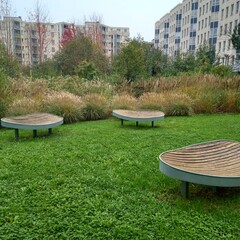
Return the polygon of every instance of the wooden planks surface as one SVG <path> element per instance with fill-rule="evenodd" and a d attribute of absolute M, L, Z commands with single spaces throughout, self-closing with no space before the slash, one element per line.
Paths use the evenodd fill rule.
<path fill-rule="evenodd" d="M 33 114 L 29 114 L 20 116 L 16 116 L 3 118 L 1 120 L 1 125 L 5 127 L 13 128 L 18 129 L 25 128 L 23 129 L 42 128 L 46 128 L 59 125 L 63 123 L 63 118 L 52 114 L 46 113 L 35 113 Z"/>
<path fill-rule="evenodd" d="M 200 174 L 213 176 L 228 177 L 240 177 L 240 144 L 239 142 L 224 140 L 217 140 L 219 141 L 214 141 L 198 144 L 193 145 L 161 154 L 161 160 L 170 166 L 174 168 L 189 172 Z"/>
<path fill-rule="evenodd" d="M 113 110 L 113 115 L 119 118 L 136 121 L 137 120 L 151 121 L 156 120 L 163 118 L 164 118 L 164 113 L 160 111 L 144 110 L 124 110 L 118 109 L 120 110 Z"/>

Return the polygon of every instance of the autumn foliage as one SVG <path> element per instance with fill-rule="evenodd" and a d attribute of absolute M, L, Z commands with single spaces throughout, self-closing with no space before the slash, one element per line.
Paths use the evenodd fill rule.
<path fill-rule="evenodd" d="M 72 25 L 67 26 L 64 31 L 62 37 L 62 39 L 60 43 L 61 47 L 63 47 L 69 42 L 74 39 L 74 38 L 76 35 L 76 29 L 74 24 L 70 24 Z"/>

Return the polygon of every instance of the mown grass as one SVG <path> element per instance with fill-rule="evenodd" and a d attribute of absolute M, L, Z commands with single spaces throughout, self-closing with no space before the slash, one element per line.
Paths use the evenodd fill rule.
<path fill-rule="evenodd" d="M 31 131 L 21 130 L 18 143 L 14 141 L 14 130 L 0 129 L 0 239 L 153 239 L 240 239 L 239 227 L 240 201 L 240 188 L 221 189 L 217 194 L 210 187 L 190 184 L 190 199 L 184 199 L 180 193 L 180 181 L 172 179 L 162 174 L 159 170 L 159 154 L 164 151 L 200 142 L 218 139 L 230 139 L 240 141 L 240 115 L 227 115 L 199 115 L 188 117 L 169 117 L 162 121 L 156 122 L 155 127 L 151 128 L 149 123 L 141 123 L 137 128 L 134 122 L 125 122 L 122 127 L 119 121 L 113 118 L 105 120 L 64 125 L 54 128 L 51 136 L 33 139 Z M 44 130 L 39 134 L 45 134 Z"/>

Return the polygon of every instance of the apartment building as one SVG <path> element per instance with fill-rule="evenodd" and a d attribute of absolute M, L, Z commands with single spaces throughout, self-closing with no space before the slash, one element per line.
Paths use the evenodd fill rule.
<path fill-rule="evenodd" d="M 53 23 L 46 23 L 42 24 L 41 37 L 37 29 L 37 23 L 31 22 L 23 21 L 21 17 L 5 17 L 0 20 L 0 39 L 4 44 L 9 53 L 15 55 L 21 65 L 32 66 L 51 58 L 61 49 L 61 43 L 64 31 L 73 24 L 67 22 Z M 122 44 L 125 44 L 130 36 L 129 28 L 116 27 L 112 27 L 95 22 L 85 22 L 85 25 L 73 25 L 76 31 L 84 35 L 89 36 L 99 42 L 100 46 L 105 54 L 110 59 L 119 52 Z M 97 32 L 92 32 L 93 26 Z"/>
<path fill-rule="evenodd" d="M 155 33 L 154 46 L 163 50 L 164 53 L 170 56 L 174 56 L 178 51 L 183 52 L 190 52 L 195 53 L 199 47 L 205 43 L 208 43 L 215 47 L 217 56 L 222 64 L 234 64 L 236 57 L 236 52 L 231 43 L 230 36 L 235 26 L 237 26 L 240 21 L 240 0 L 184 0 L 176 6 L 168 13 L 163 16 L 160 20 L 155 23 Z M 169 30 L 169 35 L 166 35 L 166 26 Z"/>

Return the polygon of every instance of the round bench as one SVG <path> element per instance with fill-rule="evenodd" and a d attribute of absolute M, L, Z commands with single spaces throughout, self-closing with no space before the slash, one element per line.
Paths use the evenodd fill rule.
<path fill-rule="evenodd" d="M 52 128 L 60 125 L 63 124 L 63 118 L 52 114 L 46 113 L 35 113 L 33 114 L 22 115 L 20 116 L 6 117 L 1 119 L 1 124 L 3 127 L 15 129 L 15 139 L 18 140 L 19 136 L 19 129 L 33 130 L 33 136 L 37 138 L 37 130 L 42 129 L 48 129 L 48 133 L 51 134 L 52 132 Z"/>
<path fill-rule="evenodd" d="M 188 197 L 189 187 L 189 182 L 218 187 L 240 187 L 240 143 L 235 141 L 225 140 L 217 140 L 208 142 L 196 144 L 178 149 L 165 152 L 160 155 L 160 171 L 168 176 L 182 181 L 182 187 L 181 191 L 183 196 Z"/>
<path fill-rule="evenodd" d="M 113 110 L 112 115 L 120 119 L 121 121 L 122 126 L 124 120 L 131 121 L 135 121 L 137 126 L 138 126 L 138 122 L 152 122 L 152 128 L 154 125 L 154 121 L 164 119 L 164 113 L 160 111 L 144 110 L 122 110 L 118 109 L 120 110 Z"/>

